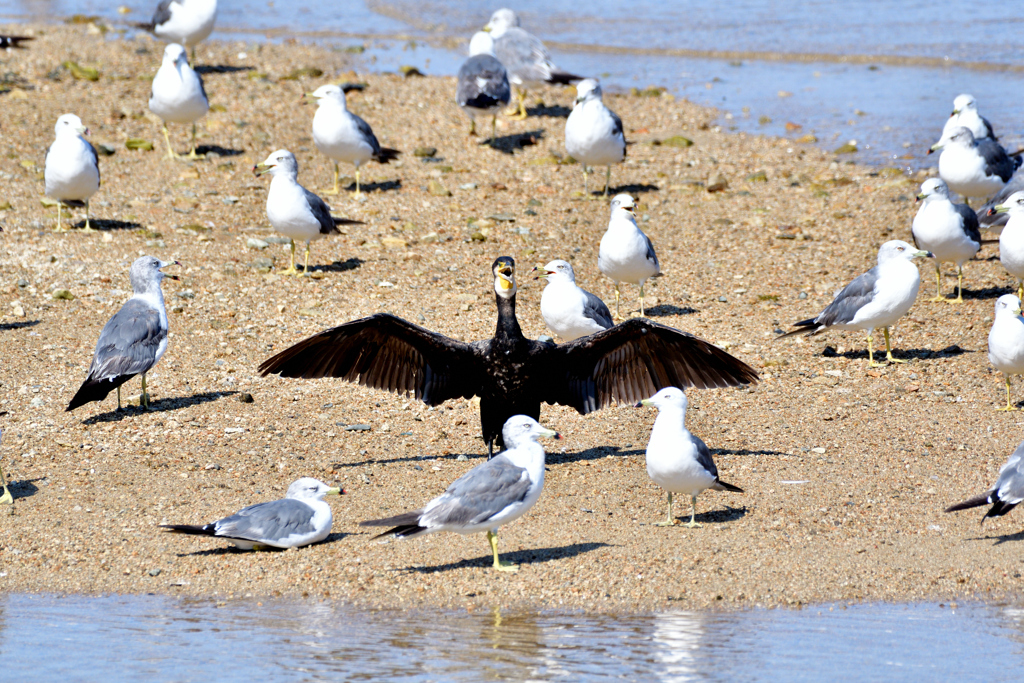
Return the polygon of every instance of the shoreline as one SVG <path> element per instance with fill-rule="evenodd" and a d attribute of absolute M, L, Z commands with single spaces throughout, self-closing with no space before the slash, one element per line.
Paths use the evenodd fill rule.
<path fill-rule="evenodd" d="M 438 535 L 401 542 L 373 542 L 355 523 L 422 505 L 484 456 L 476 406 L 467 400 L 436 407 L 334 380 L 302 381 L 255 377 L 257 363 L 314 332 L 376 311 L 388 311 L 455 338 L 482 339 L 493 333 L 494 308 L 487 268 L 498 254 L 516 257 L 520 276 L 519 319 L 528 337 L 545 333 L 529 268 L 557 257 L 572 259 L 582 286 L 609 302 L 613 287 L 596 270 L 596 250 L 607 221 L 607 203 L 583 200 L 580 167 L 561 165 L 563 119 L 553 115 L 499 123 L 499 149 L 479 146 L 453 101 L 454 78 L 354 74 L 345 54 L 310 45 L 266 45 L 242 59 L 238 43 L 203 43 L 198 62 L 234 68 L 204 75 L 213 110 L 200 124 L 200 142 L 220 154 L 191 164 L 163 160 L 160 127 L 147 116 L 148 75 L 158 66 L 163 45 L 147 38 L 107 41 L 83 27 L 46 26 L 27 50 L 1 55 L 4 67 L 35 88 L 0 95 L 8 113 L 2 126 L 0 212 L 0 408 L 4 433 L 0 458 L 17 499 L 12 517 L 0 513 L 3 592 L 149 593 L 225 598 L 241 595 L 331 598 L 364 607 L 479 608 L 494 602 L 593 611 L 766 607 L 857 601 L 943 601 L 1017 595 L 1014 516 L 977 528 L 980 514 L 943 515 L 943 507 L 987 489 L 1016 443 L 1016 416 L 996 413 L 1003 387 L 983 353 L 994 301 L 1010 285 L 997 260 L 967 263 L 964 306 L 927 303 L 935 279 L 924 264 L 920 299 L 895 331 L 895 353 L 910 364 L 868 371 L 863 337 L 845 333 L 774 343 L 772 330 L 820 311 L 836 288 L 871 265 L 882 240 L 908 237 L 919 178 L 841 161 L 816 147 L 718 129 L 708 109 L 666 96 L 608 95 L 634 143 L 612 184 L 639 197 L 641 225 L 652 238 L 666 272 L 648 291 L 654 319 L 724 346 L 763 374 L 755 389 L 690 391 L 689 428 L 707 442 L 725 479 L 747 490 L 744 495 L 709 492 L 698 498 L 699 530 L 661 529 L 665 495 L 648 480 L 642 459 L 654 412 L 618 406 L 583 417 L 563 407 L 544 406 L 540 421 L 565 437 L 549 453 L 545 491 L 535 509 L 501 531 L 501 558 L 522 563 L 518 575 L 497 575 L 483 536 Z M 370 122 L 382 144 L 404 150 L 399 164 L 367 166 L 368 198 L 325 197 L 337 215 L 367 221 L 312 247 L 322 278 L 288 278 L 261 272 L 260 258 L 288 265 L 280 245 L 250 249 L 248 239 L 272 236 L 264 214 L 267 183 L 252 177 L 251 166 L 279 147 L 299 156 L 301 184 L 322 194 L 332 176 L 310 139 L 312 108 L 297 105 L 302 92 L 336 79 L 367 82 L 367 90 L 350 95 L 350 108 Z M 181 283 L 164 282 L 172 335 L 167 354 L 148 379 L 156 411 L 113 414 L 113 398 L 66 415 L 63 408 L 85 373 L 99 329 L 127 297 L 127 263 L 141 252 L 183 262 Z M 277 497 L 298 476 L 315 476 L 349 491 L 333 500 L 334 532 L 323 545 L 279 553 L 232 553 L 220 542 L 158 533 L 156 524 L 210 522 L 252 503 Z M 75 111 L 114 155 L 100 157 L 104 183 L 93 202 L 96 234 L 53 235 L 54 210 L 40 205 L 42 161 L 57 115 Z M 99 81 L 83 81 L 58 68 L 66 59 L 100 70 Z M 567 91 L 547 89 L 542 112 L 557 113 L 572 100 Z M 130 136 L 152 141 L 152 152 L 126 150 Z M 729 183 L 722 193 L 704 189 L 715 174 Z M 412 154 L 419 147 L 437 148 L 429 163 Z M 174 126 L 171 140 L 184 147 L 185 127 Z M 636 288 L 626 288 L 624 310 L 636 305 Z M 685 148 L 664 144 L 678 135 L 694 142 Z M 52 299 L 54 289 L 69 289 L 75 299 Z M 313 67 L 323 76 L 287 76 Z M 123 393 L 137 398 L 137 379 Z"/>

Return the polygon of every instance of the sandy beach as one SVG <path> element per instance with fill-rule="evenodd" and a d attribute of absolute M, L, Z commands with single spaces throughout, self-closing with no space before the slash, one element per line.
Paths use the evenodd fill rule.
<path fill-rule="evenodd" d="M 298 44 L 211 43 L 200 46 L 198 64 L 221 67 L 203 75 L 213 109 L 199 124 L 199 143 L 210 155 L 196 162 L 167 160 L 160 126 L 145 104 L 164 46 L 144 35 L 127 40 L 78 26 L 3 27 L 38 37 L 27 49 L 1 54 L 0 128 L 0 461 L 17 500 L 10 516 L 0 508 L 0 590 L 7 592 L 146 593 L 210 597 L 311 596 L 370 606 L 433 606 L 474 609 L 493 605 L 611 611 L 798 605 L 830 601 L 1011 598 L 1021 589 L 1018 512 L 978 527 L 982 509 L 946 516 L 944 507 L 986 490 L 1020 439 L 1020 413 L 998 413 L 1004 386 L 985 355 L 995 299 L 1012 285 L 991 245 L 965 266 L 965 303 L 934 303 L 934 270 L 923 262 L 921 296 L 894 331 L 895 355 L 908 363 L 869 371 L 864 337 L 844 332 L 773 342 L 774 330 L 819 313 L 839 287 L 873 265 L 881 242 L 909 238 L 920 176 L 860 165 L 805 142 L 725 133 L 715 126 L 715 113 L 656 91 L 608 94 L 604 101 L 622 117 L 630 145 L 626 163 L 612 170 L 612 188 L 638 197 L 640 223 L 657 248 L 666 276 L 648 285 L 650 318 L 711 340 L 758 369 L 763 381 L 753 388 L 690 392 L 689 428 L 710 445 L 723 479 L 746 490 L 743 494 L 707 492 L 698 499 L 698 529 L 659 527 L 666 499 L 645 473 L 644 450 L 656 412 L 624 405 L 582 417 L 567 407 L 543 406 L 541 420 L 564 438 L 549 442 L 545 491 L 533 511 L 500 531 L 502 557 L 522 564 L 518 574 L 494 573 L 484 536 L 439 535 L 407 541 L 377 541 L 358 522 L 418 507 L 486 456 L 475 402 L 458 400 L 438 407 L 330 379 L 311 381 L 258 377 L 258 363 L 315 331 L 384 310 L 460 340 L 488 338 L 496 321 L 489 267 L 498 255 L 512 255 L 518 263 L 518 316 L 527 336 L 546 334 L 530 269 L 557 257 L 572 260 L 580 285 L 613 303 L 613 285 L 597 271 L 597 248 L 608 219 L 608 202 L 584 197 L 581 168 L 564 162 L 563 129 L 574 91 L 551 88 L 528 100 L 534 115 L 524 121 L 500 120 L 496 146 L 480 145 L 454 102 L 455 79 L 355 73 L 344 51 Z M 301 95 L 328 81 L 367 84 L 348 96 L 350 109 L 370 122 L 382 144 L 404 151 L 400 162 L 363 168 L 365 199 L 326 196 L 336 215 L 366 221 L 312 246 L 313 277 L 281 277 L 271 272 L 288 266 L 287 245 L 249 246 L 274 236 L 263 211 L 269 179 L 253 177 L 252 166 L 282 147 L 299 157 L 299 181 L 320 194 L 331 187 L 331 167 L 310 139 L 313 107 L 301 105 Z M 147 379 L 154 410 L 114 412 L 115 398 L 68 413 L 63 410 L 85 375 L 100 328 L 130 294 L 127 266 L 142 253 L 182 262 L 180 282 L 164 281 L 172 337 L 166 355 Z M 300 476 L 314 476 L 348 491 L 333 499 L 334 533 L 321 545 L 279 553 L 237 553 L 221 541 L 164 534 L 159 523 L 206 523 L 255 502 L 277 498 Z M 78 113 L 99 146 L 103 184 L 91 203 L 96 232 L 55 234 L 56 208 L 43 206 L 42 166 L 58 115 Z M 187 152 L 186 127 L 171 125 L 176 150 Z M 625 287 L 623 311 L 638 310 L 637 288 Z M 122 393 L 136 404 L 141 384 L 133 379 Z M 135 138 L 153 143 L 152 152 L 125 148 Z M 688 502 L 677 500 L 676 516 L 689 515 Z"/>

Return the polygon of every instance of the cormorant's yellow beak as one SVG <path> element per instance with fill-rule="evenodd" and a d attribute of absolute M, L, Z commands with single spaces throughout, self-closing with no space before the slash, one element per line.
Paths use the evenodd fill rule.
<path fill-rule="evenodd" d="M 272 164 L 262 164 L 262 163 L 254 166 L 253 170 L 255 175 L 260 176 L 270 171 L 270 170 L 276 166 Z"/>

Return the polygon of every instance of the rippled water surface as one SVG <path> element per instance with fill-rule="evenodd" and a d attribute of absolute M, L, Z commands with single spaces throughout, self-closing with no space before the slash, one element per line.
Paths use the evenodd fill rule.
<path fill-rule="evenodd" d="M 1022 610 L 971 603 L 954 608 L 932 604 L 823 606 L 802 609 L 704 613 L 680 611 L 638 617 L 551 612 L 533 613 L 482 607 L 473 611 L 363 611 L 329 602 L 276 600 L 215 602 L 152 596 L 72 597 L 9 595 L 0 598 L 0 676 L 3 680 L 72 681 L 130 680 L 151 681 L 357 680 L 426 681 L 536 680 L 751 681 L 769 680 L 810 681 L 873 680 L 882 681 L 1004 680 L 1023 663 Z"/>

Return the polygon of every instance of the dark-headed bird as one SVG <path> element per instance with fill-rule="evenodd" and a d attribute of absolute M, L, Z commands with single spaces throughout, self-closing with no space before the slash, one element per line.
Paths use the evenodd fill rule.
<path fill-rule="evenodd" d="M 502 256 L 492 266 L 498 314 L 494 338 L 473 343 L 457 341 L 384 313 L 352 321 L 307 338 L 260 364 L 260 373 L 307 379 L 336 377 L 374 388 L 405 394 L 410 393 L 430 406 L 452 399 L 479 396 L 482 433 L 491 455 L 505 421 L 520 413 L 538 420 L 541 402 L 571 406 L 583 415 L 617 402 L 632 404 L 667 386 L 706 388 L 734 386 L 756 382 L 759 376 L 751 367 L 721 349 L 690 334 L 637 317 L 607 330 L 560 345 L 525 338 L 515 314 L 516 291 L 514 259 Z"/>
<path fill-rule="evenodd" d="M 945 510 L 946 513 L 988 505 L 992 506 L 982 518 L 982 525 L 987 518 L 1005 515 L 1020 503 L 1024 498 L 1024 443 L 1021 443 L 1001 468 L 995 485 L 987 492 L 951 506 Z"/>
<path fill-rule="evenodd" d="M 167 348 L 168 321 L 160 281 L 166 277 L 177 280 L 179 276 L 164 274 L 160 269 L 178 263 L 174 261 L 162 261 L 150 256 L 142 256 L 133 263 L 130 272 L 133 295 L 107 323 L 101 332 L 87 377 L 65 410 L 69 412 L 89 402 L 104 400 L 111 390 L 117 390 L 118 409 L 121 409 L 120 387 L 136 375 L 142 374 L 142 391 L 139 406 L 149 409 L 149 397 L 146 391 L 146 374 L 160 359 Z"/>

